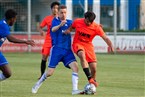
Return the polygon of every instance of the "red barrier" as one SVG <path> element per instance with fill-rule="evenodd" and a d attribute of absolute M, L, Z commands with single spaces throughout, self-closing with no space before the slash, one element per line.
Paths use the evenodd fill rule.
<path fill-rule="evenodd" d="M 2 52 L 27 52 L 28 50 L 28 46 L 25 44 L 17 44 L 9 42 L 8 41 L 7 39 L 4 44 L 3 44 L 1 48 Z M 32 38 L 35 42 L 37 44 L 33 47 L 31 47 L 31 51 L 34 52 L 41 52 L 42 46 L 44 42 L 44 37 L 43 37 L 39 35 L 31 35 L 31 40 Z M 28 39 L 28 36 L 26 35 L 14 35 L 14 37 L 21 39 Z"/>

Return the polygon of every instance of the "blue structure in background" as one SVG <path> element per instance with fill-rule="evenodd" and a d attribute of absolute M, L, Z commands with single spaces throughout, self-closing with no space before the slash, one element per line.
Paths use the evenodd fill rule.
<path fill-rule="evenodd" d="M 129 0 L 128 7 L 129 5 L 129 21 L 128 19 L 129 23 L 129 30 L 132 30 L 138 28 L 139 24 L 139 18 L 138 13 L 139 15 L 139 9 L 138 9 L 140 4 L 140 0 Z"/>
<path fill-rule="evenodd" d="M 139 0 L 129 0 L 123 2 L 127 2 L 128 1 L 128 30 L 133 30 L 139 28 L 139 6 L 141 1 Z M 114 4 L 114 0 L 100 0 L 100 5 L 103 6 L 113 6 Z M 84 7 L 84 0 L 72 0 L 73 4 L 79 4 L 80 1 L 81 3 L 81 5 L 82 3 Z M 88 0 L 89 5 L 91 5 L 93 2 L 93 0 Z M 117 6 L 120 6 L 120 1 L 122 0 L 117 0 Z M 66 0 L 60 0 L 62 4 L 65 4 Z"/>

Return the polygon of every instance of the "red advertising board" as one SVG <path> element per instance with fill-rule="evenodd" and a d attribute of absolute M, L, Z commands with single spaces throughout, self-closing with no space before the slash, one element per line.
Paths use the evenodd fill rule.
<path fill-rule="evenodd" d="M 28 50 L 28 46 L 25 44 L 19 44 L 8 42 L 8 40 L 6 40 L 2 46 L 1 48 L 2 52 L 27 52 Z M 34 52 L 41 52 L 42 46 L 44 42 L 44 37 L 39 35 L 31 35 L 31 40 L 32 38 L 35 42 L 36 44 L 33 48 L 31 45 L 31 51 Z M 14 35 L 14 37 L 21 39 L 28 39 L 28 36 L 26 35 Z"/>

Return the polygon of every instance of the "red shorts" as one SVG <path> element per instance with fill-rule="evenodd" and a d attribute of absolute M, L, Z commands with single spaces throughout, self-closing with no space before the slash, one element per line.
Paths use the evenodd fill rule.
<path fill-rule="evenodd" d="M 96 55 L 94 51 L 94 47 L 91 45 L 86 45 L 78 43 L 75 43 L 71 46 L 73 47 L 73 51 L 77 54 L 79 50 L 83 50 L 85 53 L 86 58 L 87 62 L 97 62 L 97 60 Z"/>
<path fill-rule="evenodd" d="M 49 57 L 50 53 L 51 47 L 43 47 L 42 50 L 41 54 L 42 53 L 44 55 L 48 55 Z"/>

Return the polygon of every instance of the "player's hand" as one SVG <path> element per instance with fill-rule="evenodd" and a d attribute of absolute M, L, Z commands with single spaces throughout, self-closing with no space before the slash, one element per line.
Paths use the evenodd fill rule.
<path fill-rule="evenodd" d="M 43 31 L 41 32 L 40 33 L 41 36 L 45 36 L 47 34 Z"/>
<path fill-rule="evenodd" d="M 61 20 L 60 27 L 64 25 L 66 22 L 66 20 L 63 20 L 62 22 Z"/>
<path fill-rule="evenodd" d="M 71 32 L 68 28 L 67 30 L 65 30 L 64 34 L 69 34 Z"/>
<path fill-rule="evenodd" d="M 114 53 L 114 48 L 112 47 L 110 47 L 110 50 L 113 55 Z"/>
<path fill-rule="evenodd" d="M 27 40 L 26 43 L 28 45 L 34 46 L 35 44 L 34 40 Z"/>

